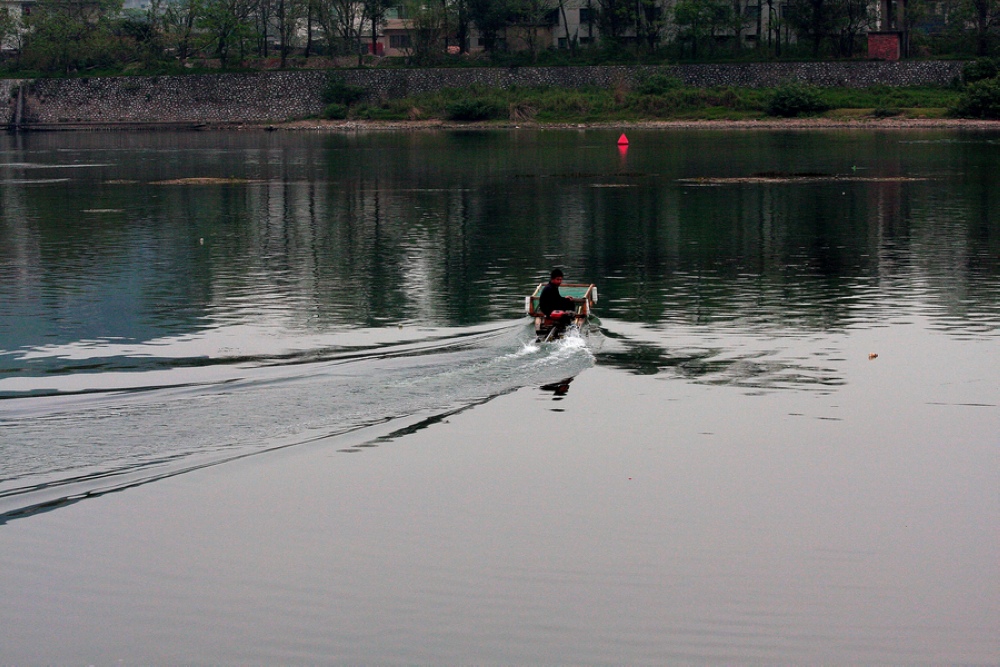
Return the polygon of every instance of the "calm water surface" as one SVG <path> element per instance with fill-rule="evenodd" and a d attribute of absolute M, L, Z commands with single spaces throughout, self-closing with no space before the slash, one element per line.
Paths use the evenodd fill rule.
<path fill-rule="evenodd" d="M 1000 134 L 972 132 L 632 131 L 627 151 L 616 147 L 617 130 L 355 133 L 169 133 L 7 136 L 0 150 L 0 662 L 17 664 L 530 663 L 554 664 L 793 663 L 1000 663 Z M 536 346 L 521 304 L 553 265 L 599 288 L 599 328 L 557 344 Z"/>

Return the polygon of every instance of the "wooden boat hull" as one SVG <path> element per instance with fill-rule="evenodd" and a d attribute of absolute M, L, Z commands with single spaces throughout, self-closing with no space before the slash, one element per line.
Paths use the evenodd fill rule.
<path fill-rule="evenodd" d="M 538 310 L 538 304 L 542 290 L 547 283 L 540 283 L 531 296 L 527 297 L 525 303 L 527 314 L 534 318 L 535 331 L 538 342 L 546 342 L 562 338 L 574 325 L 581 333 L 585 333 L 588 323 L 592 307 L 597 301 L 597 290 L 594 284 L 564 284 L 559 287 L 561 295 L 573 299 L 576 305 L 576 309 L 572 314 L 572 319 L 568 322 L 561 321 L 547 316 Z"/>
<path fill-rule="evenodd" d="M 569 324 L 564 324 L 550 318 L 542 317 L 536 317 L 534 322 L 535 328 L 536 338 L 538 342 L 546 342 L 561 339 L 574 327 L 583 334 L 586 333 L 588 319 L 584 317 L 574 317 Z"/>

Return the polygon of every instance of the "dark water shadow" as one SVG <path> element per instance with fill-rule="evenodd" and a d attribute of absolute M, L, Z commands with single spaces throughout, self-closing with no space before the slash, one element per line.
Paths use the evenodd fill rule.
<path fill-rule="evenodd" d="M 569 377 L 554 383 L 545 384 L 540 387 L 541 391 L 550 392 L 553 394 L 553 400 L 562 400 L 568 393 L 573 377 Z"/>
<path fill-rule="evenodd" d="M 604 330 L 605 337 L 614 342 L 613 348 L 596 354 L 596 363 L 620 369 L 635 375 L 666 375 L 700 384 L 739 386 L 756 390 L 799 389 L 825 390 L 846 384 L 845 378 L 836 369 L 783 359 L 771 358 L 768 352 L 758 351 L 735 355 L 733 350 L 722 347 L 708 347 L 692 350 L 688 344 L 684 349 L 673 350 L 653 342 L 636 340 L 622 334 Z"/>

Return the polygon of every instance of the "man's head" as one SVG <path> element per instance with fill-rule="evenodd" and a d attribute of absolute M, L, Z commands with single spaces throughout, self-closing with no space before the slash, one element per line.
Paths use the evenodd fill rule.
<path fill-rule="evenodd" d="M 550 281 L 554 283 L 561 283 L 563 279 L 563 272 L 559 269 L 554 269 L 551 273 L 550 277 Z"/>

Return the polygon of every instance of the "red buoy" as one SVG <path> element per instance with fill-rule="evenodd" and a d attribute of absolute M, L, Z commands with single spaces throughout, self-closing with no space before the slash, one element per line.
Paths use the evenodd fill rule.
<path fill-rule="evenodd" d="M 621 146 L 622 145 L 628 145 L 629 143 L 628 139 L 624 133 L 622 133 L 619 138 L 617 144 Z"/>

